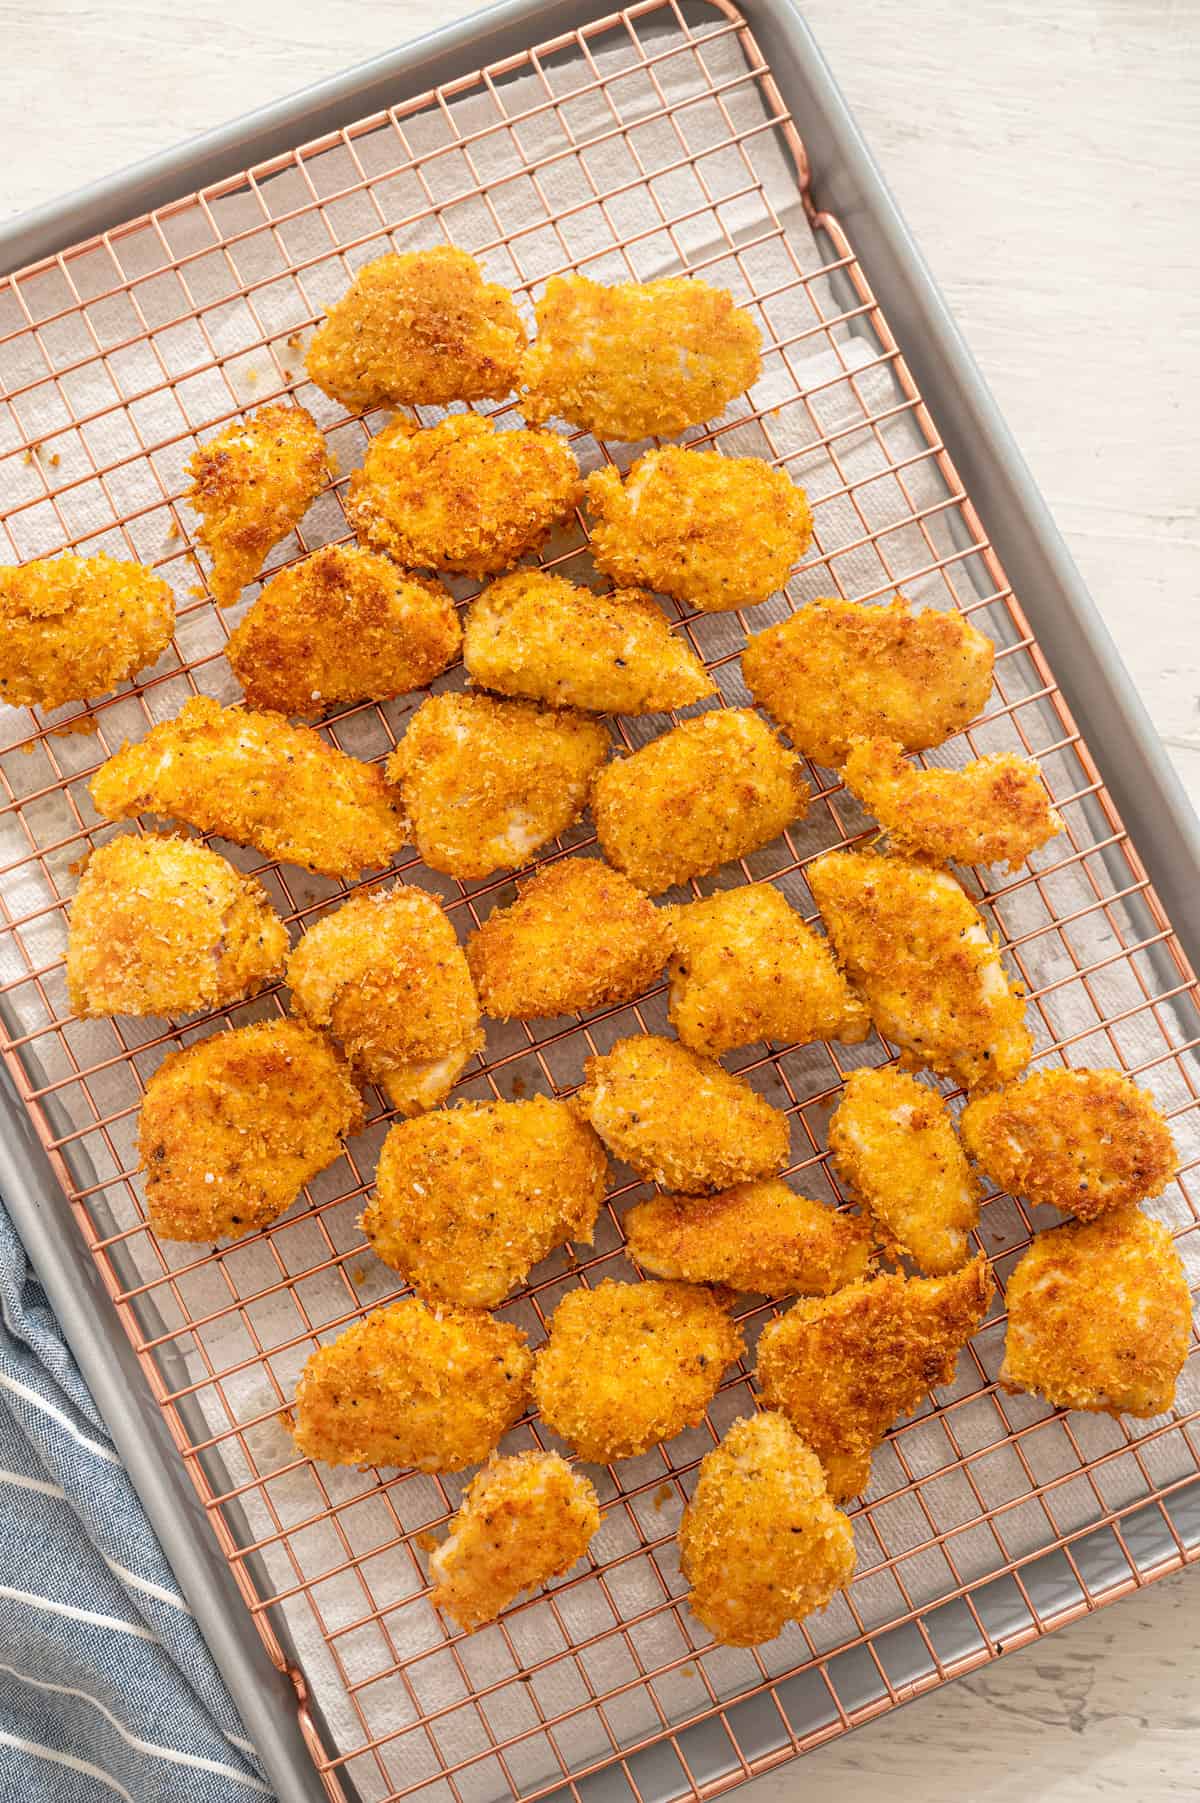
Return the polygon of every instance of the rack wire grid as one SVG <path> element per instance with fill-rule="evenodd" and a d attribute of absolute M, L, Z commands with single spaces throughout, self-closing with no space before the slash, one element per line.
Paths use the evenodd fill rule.
<path fill-rule="evenodd" d="M 90 707 L 2 714 L 0 961 L 9 1064 L 272 1658 L 293 1676 L 307 1742 L 332 1798 L 710 1795 L 1178 1567 L 1200 1551 L 1194 1358 L 1172 1415 L 1145 1422 L 1063 1414 L 997 1388 L 1005 1319 L 999 1301 L 947 1387 L 887 1437 L 854 1518 L 859 1575 L 830 1608 L 754 1651 L 714 1647 L 684 1605 L 674 1534 L 699 1458 L 752 1402 L 752 1354 L 729 1371 L 704 1425 L 596 1477 L 608 1513 L 583 1568 L 466 1638 L 429 1607 L 424 1553 L 461 1496 L 464 1478 L 322 1468 L 295 1456 L 286 1413 L 308 1354 L 402 1287 L 366 1248 L 356 1223 L 388 1117 L 374 1094 L 367 1129 L 285 1217 L 257 1235 L 209 1251 L 158 1242 L 146 1227 L 133 1137 L 144 1083 L 173 1046 L 287 1006 L 281 994 L 189 1022 L 72 1019 L 63 979 L 68 906 L 82 857 L 114 831 L 91 810 L 85 783 L 103 758 L 197 692 L 236 697 L 222 648 L 232 622 L 208 598 L 182 498 L 189 452 L 248 406 L 292 394 L 313 410 L 347 472 L 384 416 L 350 417 L 305 382 L 303 337 L 361 264 L 385 250 L 449 241 L 475 252 L 526 308 L 548 275 L 577 268 L 605 281 L 687 270 L 727 286 L 763 328 L 762 380 L 693 442 L 768 458 L 808 490 L 815 540 L 784 595 L 744 616 L 680 614 L 678 626 L 717 675 L 721 705 L 747 702 L 738 662 L 744 635 L 822 593 L 958 608 L 997 641 L 995 689 L 984 715 L 929 760 L 946 765 L 1008 747 L 1036 755 L 1067 828 L 1018 872 L 964 871 L 1027 990 L 1039 1064 L 1116 1064 L 1151 1090 L 1173 1123 L 1185 1173 L 1151 1209 L 1170 1224 L 1195 1280 L 1196 994 L 1184 958 L 839 223 L 808 189 L 802 139 L 745 24 L 728 0 L 649 0 L 328 136 L 39 263 L 0 285 L 3 559 L 101 550 L 151 563 L 172 583 L 179 605 L 174 643 L 150 673 Z M 569 1094 L 587 1053 L 666 1020 L 661 986 L 636 1005 L 571 1019 L 496 1026 L 459 1095 Z M 825 1130 L 846 1068 L 892 1056 L 875 1038 L 864 1046 L 755 1047 L 728 1061 L 791 1116 L 793 1182 L 838 1202 Z M 874 829 L 830 773 L 815 769 L 812 809 L 781 841 L 701 885 L 772 879 L 812 918 L 804 865 L 826 847 L 869 839 Z M 622 1259 L 621 1213 L 640 1192 L 625 1172 L 604 1209 L 593 1246 L 557 1254 L 502 1311 L 538 1340 L 564 1288 L 637 1273 Z M 295 933 L 342 897 L 342 887 L 221 844 L 238 867 L 260 874 Z M 333 713 L 321 730 L 362 758 L 386 756 L 420 697 Z M 1015 1197 L 988 1198 L 977 1235 L 1001 1282 L 1044 1219 Z M 462 933 L 514 895 L 510 875 L 462 886 L 406 861 L 398 869 L 441 894 Z M 342 473 L 273 557 L 266 573 L 346 534 Z M 590 579 L 583 520 L 548 542 L 545 564 Z M 777 1302 L 739 1299 L 750 1346 Z M 613 726 L 628 746 L 664 730 L 662 717 Z M 535 1418 L 509 1436 L 513 1447 L 548 1441 Z M 575 433 L 584 469 L 614 453 Z M 584 824 L 547 855 L 594 843 Z"/>

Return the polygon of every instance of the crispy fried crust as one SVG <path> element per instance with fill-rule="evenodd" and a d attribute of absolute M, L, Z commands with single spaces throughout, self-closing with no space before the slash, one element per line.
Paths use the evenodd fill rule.
<path fill-rule="evenodd" d="M 867 1274 L 873 1239 L 867 1223 L 793 1191 L 780 1179 L 744 1183 L 707 1198 L 659 1194 L 634 1206 L 623 1219 L 629 1255 L 656 1277 L 722 1285 L 766 1295 L 826 1294 Z"/>
<path fill-rule="evenodd" d="M 232 421 L 217 437 L 196 449 L 187 466 L 193 481 L 187 497 L 200 518 L 197 536 L 212 560 L 210 588 L 220 606 L 232 606 L 245 586 L 257 577 L 271 548 L 296 526 L 331 475 L 325 440 L 310 413 L 296 405 L 268 404 L 243 420 Z"/>
<path fill-rule="evenodd" d="M 742 657 L 743 674 L 754 699 L 783 727 L 799 751 L 828 768 L 843 762 L 855 738 L 885 736 L 912 752 L 936 746 L 967 725 L 984 706 L 991 688 L 994 644 L 958 614 L 927 609 L 917 613 L 901 595 L 884 607 L 822 597 L 750 638 Z"/>
<path fill-rule="evenodd" d="M 687 1600 L 696 1617 L 722 1645 L 750 1646 L 774 1639 L 791 1619 L 798 1621 L 828 1605 L 835 1593 L 851 1581 L 856 1561 L 852 1524 L 831 1502 L 819 1460 L 778 1412 L 762 1412 L 734 1422 L 720 1443 L 701 1460 L 696 1487 L 680 1521 L 679 1540 L 681 1573 L 692 1588 Z"/>
<path fill-rule="evenodd" d="M 1062 818 L 1051 805 L 1036 762 L 1010 754 L 995 754 L 973 761 L 961 770 L 917 768 L 904 759 L 900 745 L 891 739 L 858 739 L 852 744 L 842 772 L 843 781 L 888 833 L 891 846 L 899 852 L 976 864 L 1001 863 L 1013 868 L 1064 828 Z"/>
<path fill-rule="evenodd" d="M 168 584 L 142 565 L 103 556 L 82 557 L 66 554 L 17 566 L 0 566 L 0 704 L 53 708 L 103 693 L 155 662 L 171 638 L 175 620 L 175 601 Z"/>

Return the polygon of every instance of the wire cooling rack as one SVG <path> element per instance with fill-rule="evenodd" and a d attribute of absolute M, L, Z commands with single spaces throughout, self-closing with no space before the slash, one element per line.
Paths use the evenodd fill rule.
<path fill-rule="evenodd" d="M 208 598 L 183 496 L 190 451 L 244 409 L 292 393 L 321 420 L 342 470 L 267 571 L 347 535 L 340 497 L 382 414 L 349 418 L 304 381 L 305 334 L 359 265 L 384 250 L 451 241 L 477 253 L 526 309 L 548 275 L 573 268 L 607 281 L 689 270 L 728 287 L 759 321 L 766 346 L 762 380 L 695 442 L 769 458 L 809 491 L 816 536 L 786 595 L 744 616 L 679 617 L 730 704 L 746 703 L 738 656 L 746 634 L 821 593 L 878 601 L 900 587 L 920 605 L 959 608 L 997 641 L 996 687 L 981 719 L 927 761 L 954 764 L 999 748 L 1037 756 L 1067 830 L 1017 873 L 964 872 L 1027 986 L 1040 1063 L 1118 1064 L 1151 1090 L 1174 1124 L 1185 1172 L 1152 1210 L 1171 1225 L 1194 1278 L 1197 1000 L 1184 959 L 839 224 L 806 189 L 804 148 L 752 37 L 731 5 L 650 0 L 317 141 L 54 257 L 0 284 L 0 560 L 101 550 L 154 564 L 177 593 L 178 631 L 155 670 L 92 707 L 0 715 L 0 973 L 9 1063 L 272 1657 L 292 1674 L 307 1740 L 332 1798 L 709 1795 L 1177 1567 L 1200 1551 L 1194 1360 L 1183 1375 L 1176 1413 L 1147 1423 L 1058 1413 L 998 1390 L 1001 1307 L 961 1358 L 957 1380 L 887 1438 L 854 1519 L 860 1570 L 832 1608 L 755 1651 L 714 1648 L 684 1607 L 673 1532 L 700 1457 L 751 1400 L 752 1353 L 728 1377 L 703 1426 L 597 1477 L 608 1512 L 586 1567 L 469 1639 L 451 1630 L 425 1598 L 428 1540 L 458 1502 L 461 1478 L 319 1468 L 295 1457 L 286 1412 L 307 1355 L 399 1288 L 355 1227 L 388 1119 L 374 1094 L 367 1129 L 281 1222 L 223 1249 L 159 1244 L 146 1229 L 133 1141 L 146 1079 L 173 1046 L 286 1006 L 278 993 L 199 1021 L 74 1021 L 64 987 L 66 916 L 81 858 L 116 829 L 97 822 L 85 783 L 101 759 L 198 692 L 237 697 L 221 646 L 242 609 L 222 616 Z M 568 1094 L 589 1052 L 666 1021 L 661 987 L 633 1007 L 490 1030 L 459 1095 Z M 890 1056 L 875 1039 L 863 1046 L 756 1047 L 728 1061 L 791 1116 L 793 1181 L 807 1192 L 840 1200 L 826 1157 L 826 1127 L 846 1068 Z M 829 772 L 815 770 L 811 813 L 782 840 L 696 889 L 770 877 L 811 917 L 804 867 L 818 852 L 873 830 Z M 590 1247 L 557 1255 L 502 1312 L 538 1339 L 564 1287 L 627 1276 L 619 1220 L 639 1187 L 620 1178 Z M 341 897 L 342 888 L 221 844 L 227 857 L 261 876 L 296 933 Z M 356 756 L 385 757 L 420 698 L 335 713 L 323 730 Z M 985 1203 L 978 1239 L 1002 1281 L 1044 1217 L 1001 1194 Z M 409 862 L 399 868 L 442 895 L 461 933 L 513 896 L 509 877 L 460 886 Z M 542 561 L 588 581 L 584 524 L 553 537 Z M 775 1304 L 742 1298 L 750 1347 Z M 613 728 L 631 746 L 668 725 L 659 717 Z M 576 434 L 585 470 L 615 452 Z M 513 1447 L 544 1441 L 536 1419 L 509 1437 Z M 593 845 L 588 823 L 548 855 Z"/>

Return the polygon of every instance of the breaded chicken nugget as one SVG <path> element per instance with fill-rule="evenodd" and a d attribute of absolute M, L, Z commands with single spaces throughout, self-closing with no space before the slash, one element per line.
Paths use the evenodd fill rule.
<path fill-rule="evenodd" d="M 549 1339 L 536 1355 L 532 1394 L 545 1423 L 586 1460 L 602 1464 L 637 1456 L 701 1420 L 727 1366 L 744 1351 L 742 1336 L 721 1300 L 709 1289 L 684 1284 L 649 1281 L 631 1285 L 606 1280 L 593 1290 L 578 1288 L 564 1294 L 549 1324 Z"/>
<path fill-rule="evenodd" d="M 742 858 L 770 842 L 806 812 L 811 793 L 798 760 L 755 713 L 747 709 L 715 709 L 687 721 L 628 756 L 611 762 L 596 778 L 591 799 L 599 840 L 607 859 L 649 893 L 658 893 L 716 869 L 726 861 Z"/>
<path fill-rule="evenodd" d="M 509 908 L 495 909 L 467 942 L 467 957 L 485 1013 L 497 1019 L 552 1017 L 635 999 L 655 984 L 670 953 L 671 939 L 663 914 L 626 878 L 595 858 L 566 858 L 539 869 L 520 889 L 518 899 Z"/>
<path fill-rule="evenodd" d="M 919 769 L 906 761 L 894 739 L 857 739 L 851 747 L 842 771 L 842 780 L 887 831 L 892 847 L 900 852 L 977 864 L 1003 863 L 1013 868 L 1064 828 L 1062 818 L 1052 806 L 1035 762 L 1005 752 L 975 760 L 962 769 Z"/>
<path fill-rule="evenodd" d="M 387 765 L 388 777 L 400 790 L 414 842 L 429 868 L 461 878 L 482 878 L 495 870 L 518 866 L 572 825 L 585 810 L 592 779 L 610 749 L 609 733 L 603 726 L 569 710 L 547 710 L 527 701 L 495 700 L 488 696 L 446 693 L 428 698 L 417 711 Z"/>
<path fill-rule="evenodd" d="M 682 1042 L 709 1057 L 765 1040 L 808 1042 L 816 1040 L 864 1041 L 871 1029 L 870 1015 L 844 979 L 825 940 L 808 927 L 779 891 L 766 882 L 720 892 L 688 905 L 666 909 L 675 948 L 668 969 L 670 981 L 669 1019 Z"/>
<path fill-rule="evenodd" d="M 828 1297 L 800 1301 L 764 1329 L 758 1347 L 757 1378 L 768 1406 L 779 1408 L 824 1464 L 833 1499 L 845 1500 L 867 1489 L 872 1452 L 896 1418 L 914 1409 L 930 1387 L 952 1381 L 958 1353 L 982 1323 L 994 1286 L 986 1259 L 981 1256 L 948 1276 L 908 1278 L 893 1272 L 844 1287 Z"/>
<path fill-rule="evenodd" d="M 742 657 L 743 674 L 754 699 L 784 728 L 799 752 L 830 768 L 842 763 L 856 737 L 887 736 L 911 752 L 937 746 L 967 725 L 984 707 L 990 690 L 994 655 L 993 643 L 956 612 L 917 611 L 900 595 L 885 607 L 829 598 L 818 599 L 749 639 Z"/>
<path fill-rule="evenodd" d="M 380 768 L 342 754 L 309 728 L 291 725 L 279 715 L 223 706 L 205 695 L 187 700 L 177 718 L 155 725 L 138 744 L 126 744 L 94 774 L 88 789 L 97 811 L 107 819 L 129 818 L 144 813 L 164 815 L 325 875 L 350 878 L 364 869 L 387 865 L 404 842 L 404 821 Z"/>
<path fill-rule="evenodd" d="M 522 1330 L 477 1311 L 430 1307 L 411 1296 L 366 1316 L 308 1358 L 294 1403 L 294 1437 L 300 1453 L 331 1465 L 411 1466 L 429 1472 L 452 1471 L 485 1459 L 526 1408 L 533 1362 Z"/>
<path fill-rule="evenodd" d="M 728 611 L 762 602 L 783 586 L 812 539 L 812 520 L 805 493 L 782 471 L 757 458 L 731 458 L 720 453 L 670 446 L 644 453 L 633 465 L 624 480 L 611 464 L 594 472 L 584 485 L 588 505 L 596 520 L 591 529 L 591 546 L 596 565 L 618 583 L 651 588 L 709 612 Z"/>
<path fill-rule="evenodd" d="M 563 1576 L 583 1555 L 602 1518 L 592 1483 L 557 1453 L 531 1451 L 493 1460 L 471 1481 L 445 1539 L 430 1556 L 429 1572 L 434 1584 L 430 1600 L 468 1632 L 496 1618 L 523 1590 L 540 1589 L 554 1577 Z"/>
<path fill-rule="evenodd" d="M 628 589 L 601 595 L 543 571 L 521 570 L 496 580 L 473 604 L 467 618 L 463 650 L 465 664 L 474 682 L 505 695 L 525 696 L 554 705 L 618 714 L 641 714 L 681 708 L 715 693 L 717 688 L 684 638 L 672 634 L 666 617 L 650 596 Z"/>
<path fill-rule="evenodd" d="M 846 1078 L 843 1096 L 829 1123 L 829 1147 L 836 1174 L 876 1221 L 890 1250 L 911 1257 L 926 1275 L 940 1275 L 958 1268 L 968 1256 L 968 1234 L 979 1222 L 979 1190 L 956 1134 L 951 1114 L 938 1093 L 893 1067 L 852 1071 Z"/>
<path fill-rule="evenodd" d="M 717 1447 L 701 1460 L 695 1489 L 679 1525 L 680 1569 L 691 1590 L 687 1600 L 693 1613 L 721 1645 L 750 1646 L 774 1639 L 791 1619 L 798 1621 L 827 1606 L 837 1591 L 850 1583 L 856 1564 L 853 1530 L 847 1517 L 832 1505 L 820 1462 L 779 1413 L 762 1412 L 735 1421 Z"/>
<path fill-rule="evenodd" d="M 513 389 L 526 334 L 510 293 L 499 285 L 485 283 L 477 261 L 462 249 L 443 247 L 381 256 L 359 269 L 348 292 L 330 309 L 314 334 L 306 356 L 306 371 L 318 387 L 350 408 L 414 404 L 444 405 L 452 401 L 502 397 Z"/>
<path fill-rule="evenodd" d="M 962 1114 L 962 1134 L 968 1150 L 995 1184 L 1036 1204 L 1053 1206 L 1086 1222 L 1109 1210 L 1156 1197 L 1177 1174 L 1179 1160 L 1169 1128 L 1150 1094 L 1115 1069 L 1049 1069 L 1033 1072 L 1012 1087 L 975 1099 Z"/>
<path fill-rule="evenodd" d="M 345 501 L 346 515 L 360 541 L 384 552 L 404 566 L 486 575 L 514 566 L 523 555 L 539 547 L 555 523 L 566 518 L 581 501 L 582 485 L 576 460 L 564 440 L 552 432 L 524 430 L 497 432 L 492 422 L 470 412 L 451 416 L 432 428 L 421 428 L 407 418 L 397 418 L 370 442 L 362 468 L 352 473 Z"/>
<path fill-rule="evenodd" d="M 71 908 L 67 957 L 67 978 L 72 1010 L 82 1018 L 121 1014 L 137 1016 L 183 1014 L 222 1006 L 253 995 L 282 975 L 289 939 L 261 884 L 197 841 L 175 836 L 147 837 L 123 835 L 97 848 L 89 857 Z"/>
<path fill-rule="evenodd" d="M 790 1135 L 787 1118 L 753 1090 L 747 1082 L 671 1040 L 653 1035 L 636 1035 L 618 1040 L 607 1054 L 594 1056 L 584 1063 L 585 1082 L 574 1098 L 575 1105 L 590 1122 L 613 1155 L 631 1166 L 641 1178 L 690 1194 L 718 1191 L 738 1183 L 775 1175 L 787 1162 Z"/>
<path fill-rule="evenodd" d="M 975 906 L 951 874 L 908 860 L 865 853 L 833 852 L 818 858 L 805 872 L 837 956 L 865 1000 L 879 1032 L 903 1048 L 907 1059 L 952 1077 L 968 1088 L 996 1086 L 1016 1077 L 1028 1064 L 1033 1047 L 1020 990 L 1006 975 L 999 952 Z"/>
<path fill-rule="evenodd" d="M 300 406 L 277 403 L 264 406 L 243 421 L 232 421 L 216 438 L 196 449 L 187 466 L 193 482 L 187 496 L 201 520 L 197 535 L 212 560 L 210 587 L 220 606 L 233 606 L 244 587 L 258 575 L 270 550 L 297 525 L 331 474 L 325 441 L 311 414 Z"/>
<path fill-rule="evenodd" d="M 65 554 L 16 566 L 0 566 L 0 704 L 53 708 L 103 693 L 155 662 L 170 640 L 175 622 L 175 601 L 168 584 L 142 565 L 101 555 L 86 557 Z"/>
<path fill-rule="evenodd" d="M 743 1183 L 711 1197 L 657 1195 L 634 1206 L 623 1219 L 629 1255 L 656 1277 L 722 1285 L 768 1295 L 828 1293 L 867 1274 L 872 1246 L 872 1232 L 863 1221 L 799 1194 L 779 1179 Z"/>
<path fill-rule="evenodd" d="M 420 1112 L 442 1101 L 483 1041 L 479 1006 L 462 948 L 437 898 L 420 888 L 400 886 L 355 895 L 308 930 L 290 956 L 287 971 L 294 1010 L 315 1027 L 330 1030 L 361 1079 L 380 1085 L 395 1108 L 407 1113 Z"/>
<path fill-rule="evenodd" d="M 296 1021 L 275 1019 L 216 1034 L 169 1055 L 148 1082 L 141 1110 L 138 1141 L 149 1224 L 161 1238 L 197 1242 L 238 1236 L 265 1226 L 290 1208 L 304 1185 L 341 1155 L 344 1138 L 360 1129 L 363 1118 L 362 1102 L 345 1066 L 326 1039 Z"/>
<path fill-rule="evenodd" d="M 496 1306 L 538 1261 L 569 1240 L 589 1242 L 606 1187 L 607 1163 L 599 1139 L 566 1103 L 537 1096 L 526 1101 L 471 1103 L 395 1125 L 386 1138 L 379 1161 L 375 1192 L 360 1221 L 376 1254 L 432 1300 L 472 1306 Z"/>
<path fill-rule="evenodd" d="M 463 638 L 452 598 L 438 582 L 402 572 L 386 558 L 355 546 L 328 546 L 272 577 L 230 638 L 225 652 L 250 704 L 291 714 L 318 714 L 339 703 L 389 699 L 425 685 L 454 662 Z"/>
<path fill-rule="evenodd" d="M 759 330 L 748 313 L 735 306 L 729 294 L 694 277 L 604 286 L 578 274 L 552 277 L 535 307 L 538 335 L 520 366 L 521 409 L 532 425 L 555 415 L 602 438 L 634 440 L 650 436 L 671 436 L 720 414 L 731 398 L 757 381 L 761 366 Z"/>

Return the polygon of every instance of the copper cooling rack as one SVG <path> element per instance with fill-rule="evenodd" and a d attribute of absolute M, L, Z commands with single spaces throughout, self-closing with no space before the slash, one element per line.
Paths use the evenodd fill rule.
<path fill-rule="evenodd" d="M 703 1427 L 599 1477 L 608 1512 L 586 1568 L 467 1639 L 427 1604 L 424 1553 L 461 1493 L 461 1481 L 394 1471 L 329 1471 L 295 1457 L 286 1411 L 310 1350 L 398 1289 L 354 1226 L 387 1121 L 376 1095 L 367 1130 L 280 1223 L 209 1252 L 158 1243 L 145 1227 L 133 1142 L 143 1084 L 173 1045 L 286 1006 L 281 995 L 188 1023 L 72 1020 L 63 975 L 67 909 L 81 858 L 114 830 L 96 821 L 85 783 L 101 759 L 198 692 L 237 696 L 221 647 L 234 621 L 209 601 L 182 499 L 189 452 L 242 409 L 292 393 L 317 413 L 343 471 L 269 568 L 347 536 L 340 496 L 381 416 L 347 417 L 304 381 L 303 337 L 358 266 L 381 251 L 449 240 L 476 252 L 525 307 L 549 274 L 576 267 L 607 281 L 686 269 L 728 286 L 759 320 L 766 348 L 762 381 L 697 441 L 772 459 L 809 491 L 816 539 L 786 596 L 743 616 L 682 617 L 679 626 L 717 675 L 723 704 L 745 702 L 738 656 L 745 634 L 820 593 L 873 601 L 901 588 L 920 604 L 961 609 L 998 642 L 995 690 L 982 718 L 932 759 L 946 764 L 1007 747 L 1037 756 L 1067 830 L 1017 873 L 965 872 L 1028 988 L 1039 1062 L 1118 1065 L 1151 1089 L 1174 1124 L 1185 1172 L 1154 1208 L 1195 1270 L 1197 1001 L 1190 972 L 839 223 L 806 188 L 804 148 L 754 40 L 731 5 L 649 0 L 199 192 L 0 282 L 0 559 L 100 549 L 155 565 L 180 604 L 173 647 L 142 682 L 88 707 L 0 716 L 0 963 L 8 1064 L 74 1204 L 75 1215 L 273 1660 L 292 1673 L 308 1743 L 331 1797 L 480 1799 L 549 1793 L 662 1796 L 713 1793 L 1178 1567 L 1200 1551 L 1193 1360 L 1173 1415 L 1148 1422 L 1062 1415 L 996 1388 L 1004 1325 L 1000 1306 L 960 1361 L 958 1379 L 888 1437 L 854 1518 L 860 1573 L 832 1608 L 755 1652 L 713 1648 L 684 1608 L 673 1534 L 699 1457 L 751 1402 L 752 1351 L 726 1382 Z M 589 1051 L 666 1020 L 661 988 L 630 1009 L 491 1029 L 459 1095 L 568 1094 Z M 865 1046 L 760 1047 L 729 1061 L 790 1114 L 797 1186 L 836 1199 L 825 1130 L 845 1069 L 891 1055 L 876 1039 Z M 779 843 L 698 888 L 771 877 L 812 917 L 803 869 L 814 854 L 873 830 L 828 772 L 815 771 L 811 813 Z M 618 1184 L 591 1246 L 549 1261 L 503 1313 L 539 1337 L 563 1287 L 626 1275 L 619 1219 L 637 1186 Z M 299 930 L 342 895 L 339 887 L 223 845 Z M 360 757 L 385 757 L 419 698 L 330 716 L 329 738 Z M 1043 1219 L 1000 1194 L 986 1202 L 978 1238 L 1002 1280 Z M 513 895 L 510 878 L 459 886 L 409 863 L 399 867 L 442 895 L 462 932 Z M 587 580 L 586 535 L 582 520 L 550 542 L 543 561 Z M 743 1298 L 750 1345 L 776 1305 Z M 614 728 L 632 746 L 664 728 L 659 719 Z M 585 469 L 611 452 L 577 434 Z M 511 1442 L 542 1442 L 534 1419 Z"/>

